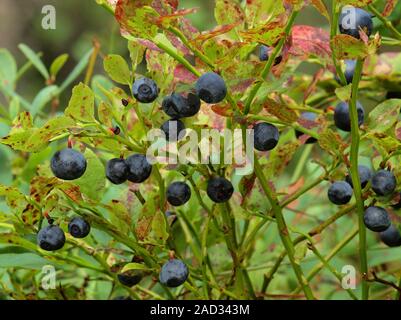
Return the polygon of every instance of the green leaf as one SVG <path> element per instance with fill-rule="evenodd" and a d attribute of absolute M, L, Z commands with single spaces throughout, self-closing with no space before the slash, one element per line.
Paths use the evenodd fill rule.
<path fill-rule="evenodd" d="M 25 44 L 20 44 L 18 47 L 23 53 L 26 57 L 35 67 L 42 75 L 47 81 L 50 77 L 49 73 L 48 73 L 47 69 L 37 54 Z"/>
<path fill-rule="evenodd" d="M 30 111 L 33 117 L 34 117 L 57 95 L 58 91 L 58 86 L 54 85 L 50 86 L 48 86 L 42 89 L 36 96 L 33 101 L 31 106 Z"/>
<path fill-rule="evenodd" d="M 60 93 L 64 91 L 67 87 L 77 79 L 86 67 L 88 64 L 93 51 L 93 48 L 89 50 L 75 67 L 69 75 L 60 86 Z"/>
<path fill-rule="evenodd" d="M 106 103 L 102 101 L 99 106 L 98 109 L 98 117 L 100 122 L 111 129 L 112 125 L 113 114 L 109 105 Z"/>
<path fill-rule="evenodd" d="M 82 83 L 74 87 L 72 91 L 72 96 L 69 102 L 68 106 L 65 110 L 65 115 L 69 116 L 74 119 L 84 122 L 95 122 L 94 113 L 94 95 L 92 91 L 89 87 Z"/>
<path fill-rule="evenodd" d="M 124 273 L 131 270 L 152 270 L 146 266 L 147 265 L 136 263 L 129 263 L 125 265 L 120 272 L 120 273 Z"/>
<path fill-rule="evenodd" d="M 8 50 L 4 49 L 0 49 L 0 88 L 5 87 L 7 87 L 9 90 L 13 90 L 15 83 L 17 75 L 17 66 L 16 62 L 14 58 Z"/>
<path fill-rule="evenodd" d="M 167 231 L 167 225 L 165 215 L 159 210 L 158 210 L 153 217 L 152 224 L 152 236 L 155 241 L 156 239 L 156 242 L 164 244 L 167 239 L 168 239 L 169 235 Z"/>
<path fill-rule="evenodd" d="M 339 100 L 344 101 L 349 101 L 351 97 L 352 85 L 353 84 L 349 84 L 349 85 L 335 89 L 335 93 Z"/>
<path fill-rule="evenodd" d="M 327 129 L 321 133 L 318 142 L 321 148 L 325 150 L 331 154 L 336 156 L 344 150 L 346 146 L 344 145 L 343 140 L 339 134 L 330 129 Z"/>
<path fill-rule="evenodd" d="M 58 73 L 68 60 L 69 56 L 68 54 L 63 54 L 59 56 L 53 61 L 53 62 L 50 67 L 50 72 L 51 76 L 55 78 L 56 77 Z"/>
<path fill-rule="evenodd" d="M 88 147 L 85 151 L 84 155 L 87 161 L 87 168 L 83 176 L 72 183 L 80 187 L 80 191 L 91 199 L 94 200 L 101 200 L 105 190 L 105 184 L 106 178 L 105 173 L 105 169 L 101 161 L 97 155 L 91 150 Z"/>
<path fill-rule="evenodd" d="M 397 122 L 400 111 L 401 103 L 401 99 L 390 99 L 392 100 L 387 100 L 377 106 L 369 113 L 368 122 L 369 129 L 378 133 L 382 133 L 386 131 L 390 128 Z"/>
<path fill-rule="evenodd" d="M 271 115 L 273 115 L 278 118 L 278 119 L 288 123 L 292 123 L 296 121 L 298 117 L 295 111 L 291 109 L 283 103 L 276 102 L 275 100 L 267 98 L 263 106 Z"/>
<path fill-rule="evenodd" d="M 137 67 L 143 60 L 143 58 L 146 48 L 142 45 L 135 41 L 129 41 L 128 44 L 128 49 L 130 53 L 130 56 L 132 64 L 132 70 L 135 71 Z"/>
<path fill-rule="evenodd" d="M 335 55 L 336 55 L 337 59 L 362 59 L 366 57 L 369 53 L 369 49 L 367 45 L 361 40 L 360 40 L 348 35 L 342 34 L 336 36 L 331 40 Z"/>
<path fill-rule="evenodd" d="M 9 115 L 11 119 L 13 119 L 17 116 L 20 111 L 20 99 L 19 101 L 18 97 L 13 97 L 10 103 L 9 110 Z"/>
<path fill-rule="evenodd" d="M 44 124 L 43 127 L 38 129 L 33 132 L 29 138 L 26 143 L 26 148 L 31 152 L 38 152 L 46 148 L 50 141 L 50 140 L 64 132 L 65 132 L 69 129 L 72 129 L 75 125 L 74 120 L 65 116 L 62 116 L 51 119 Z"/>
<path fill-rule="evenodd" d="M 118 83 L 130 85 L 131 83 L 131 77 L 129 67 L 126 61 L 119 55 L 107 55 L 104 59 L 103 63 L 104 67 L 105 70 L 112 80 L 113 80 Z"/>
<path fill-rule="evenodd" d="M 219 25 L 227 25 L 235 23 L 239 23 L 243 24 L 245 19 L 245 15 L 241 7 L 237 2 L 230 0 L 216 0 L 216 3 L 214 13 L 216 21 Z M 239 38 L 238 37 L 235 32 L 231 31 L 230 34 L 235 39 Z"/>
<path fill-rule="evenodd" d="M 109 204 L 104 206 L 108 209 L 110 213 L 111 223 L 119 229 L 123 234 L 127 234 L 128 235 L 130 233 L 132 221 L 131 216 L 126 206 L 121 202 L 117 200 L 112 200 Z"/>

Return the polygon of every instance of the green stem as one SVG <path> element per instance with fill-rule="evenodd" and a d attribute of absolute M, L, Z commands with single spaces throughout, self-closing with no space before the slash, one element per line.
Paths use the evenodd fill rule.
<path fill-rule="evenodd" d="M 401 32 L 398 31 L 389 20 L 385 17 L 372 5 L 368 5 L 368 9 L 380 20 L 381 20 L 384 25 L 390 30 L 397 39 L 401 40 Z"/>
<path fill-rule="evenodd" d="M 300 158 L 297 163 L 291 182 L 294 183 L 300 178 L 303 172 L 305 165 L 308 160 L 310 154 L 313 148 L 313 144 L 307 144 L 305 145 Z"/>
<path fill-rule="evenodd" d="M 260 165 L 257 156 L 254 160 L 255 173 L 261 185 L 263 190 L 267 197 L 270 203 L 276 219 L 277 224 L 280 237 L 290 260 L 293 269 L 298 281 L 302 287 L 306 297 L 310 300 L 315 299 L 313 295 L 312 291 L 303 274 L 301 267 L 295 259 L 294 254 L 295 252 L 293 243 L 290 237 L 288 229 L 283 215 L 282 210 L 277 198 L 271 191 L 265 176 Z"/>
<path fill-rule="evenodd" d="M 279 42 L 273 51 L 260 75 L 260 81 L 256 82 L 253 87 L 246 101 L 244 109 L 244 113 L 245 115 L 249 113 L 251 105 L 260 88 L 268 75 L 273 65 L 276 58 L 281 51 L 295 21 L 298 12 L 294 10 L 289 18 L 288 22 L 284 31 L 284 35 Z"/>
<path fill-rule="evenodd" d="M 351 166 L 350 171 L 353 185 L 353 189 L 356 201 L 358 215 L 359 231 L 359 248 L 360 266 L 362 277 L 362 299 L 364 300 L 368 299 L 369 291 L 368 283 L 365 278 L 367 275 L 368 270 L 367 261 L 366 234 L 366 228 L 364 224 L 364 202 L 362 198 L 362 194 L 358 169 L 359 143 L 360 140 L 357 107 L 358 87 L 362 72 L 363 64 L 363 60 L 358 59 L 356 65 L 352 85 L 352 91 L 350 105 L 351 133 L 351 139 L 350 162 Z"/>

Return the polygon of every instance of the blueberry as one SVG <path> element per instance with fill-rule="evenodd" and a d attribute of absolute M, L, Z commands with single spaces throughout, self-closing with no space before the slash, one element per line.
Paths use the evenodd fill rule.
<path fill-rule="evenodd" d="M 192 93 L 188 93 L 187 97 L 177 93 L 174 93 L 169 96 L 167 96 L 163 99 L 162 106 L 163 111 L 172 118 L 177 119 L 187 117 L 191 117 L 195 115 L 199 112 L 201 103 L 199 97 Z"/>
<path fill-rule="evenodd" d="M 273 125 L 265 122 L 257 123 L 253 128 L 254 132 L 254 146 L 256 150 L 263 151 L 267 151 L 273 149 L 278 144 L 279 138 L 279 132 L 277 128 Z"/>
<path fill-rule="evenodd" d="M 344 74 L 346 81 L 347 85 L 348 84 L 352 83 L 356 64 L 356 60 L 344 60 L 346 68 L 345 69 Z M 338 76 L 336 76 L 336 79 L 339 84 L 341 82 Z"/>
<path fill-rule="evenodd" d="M 120 184 L 124 183 L 127 179 L 129 170 L 129 168 L 125 160 L 123 159 L 118 158 L 114 158 L 114 159 L 109 160 L 106 165 L 106 176 L 110 182 L 111 181 L 114 184 Z"/>
<path fill-rule="evenodd" d="M 209 180 L 207 186 L 207 194 L 211 200 L 217 203 L 220 203 L 228 201 L 231 197 L 234 191 L 234 189 L 232 183 L 228 180 L 222 177 L 214 177 Z"/>
<path fill-rule="evenodd" d="M 227 88 L 225 82 L 222 77 L 217 74 L 212 72 L 209 72 L 202 75 L 198 80 L 196 84 L 196 92 L 200 99 L 207 103 L 218 103 L 222 101 L 226 96 L 227 92 Z"/>
<path fill-rule="evenodd" d="M 353 191 L 352 187 L 346 182 L 344 181 L 338 181 L 336 182 L 335 182 L 329 187 L 328 192 L 328 197 L 331 202 L 337 205 L 342 205 L 346 204 L 350 201 L 352 197 Z"/>
<path fill-rule="evenodd" d="M 173 182 L 168 186 L 167 191 L 167 200 L 171 205 L 176 206 L 180 206 L 184 204 L 190 199 L 191 195 L 191 190 L 189 186 L 186 183 L 182 182 Z"/>
<path fill-rule="evenodd" d="M 76 238 L 82 238 L 86 237 L 89 233 L 91 228 L 89 223 L 87 221 L 80 217 L 76 217 L 72 219 L 68 225 L 68 230 L 71 235 Z"/>
<path fill-rule="evenodd" d="M 136 79 L 133 85 L 132 91 L 135 98 L 140 102 L 144 103 L 148 103 L 152 102 L 157 98 L 159 91 L 159 90 L 156 83 L 151 79 L 147 78 L 142 78 Z"/>
<path fill-rule="evenodd" d="M 372 176 L 372 171 L 367 167 L 363 165 L 359 165 L 358 168 L 358 172 L 360 180 L 361 186 L 361 188 L 364 188 L 368 183 Z M 351 175 L 347 175 L 346 178 L 346 182 L 350 184 L 351 187 L 353 187 Z"/>
<path fill-rule="evenodd" d="M 371 35 L 373 28 L 373 23 L 371 15 L 363 9 L 351 7 L 352 6 L 348 6 L 343 8 L 339 18 L 339 28 L 341 33 L 349 35 L 360 40 L 360 36 L 359 32 L 361 28 L 369 37 Z"/>
<path fill-rule="evenodd" d="M 306 120 L 312 122 L 316 121 L 317 116 L 316 113 L 310 112 L 305 112 L 301 114 L 301 118 Z M 305 143 L 307 144 L 311 144 L 317 142 L 317 139 L 312 137 L 309 137 L 306 141 Z M 305 133 L 295 130 L 295 134 L 297 138 L 301 137 Z"/>
<path fill-rule="evenodd" d="M 159 276 L 160 283 L 168 287 L 177 287 L 184 283 L 188 279 L 189 271 L 187 267 L 184 262 L 178 259 L 171 259 L 162 266 Z"/>
<path fill-rule="evenodd" d="M 59 227 L 55 225 L 50 225 L 45 227 L 40 230 L 37 236 L 37 243 L 41 249 L 48 251 L 54 251 L 60 249 L 64 246 L 66 239 L 65 240 L 65 235 L 62 229 Z"/>
<path fill-rule="evenodd" d="M 55 153 L 51 160 L 51 169 L 54 175 L 58 178 L 65 180 L 74 180 L 79 178 L 86 172 L 87 162 L 85 158 L 81 153 L 76 150 L 69 148 L 67 148 L 62 150 Z"/>
<path fill-rule="evenodd" d="M 143 272 L 142 272 L 139 270 L 130 270 L 123 273 L 117 275 L 117 277 L 120 283 L 125 286 L 130 287 L 131 287 L 137 284 L 142 280 L 143 276 Z"/>
<path fill-rule="evenodd" d="M 392 225 L 389 228 L 384 231 L 380 233 L 380 238 L 383 243 L 390 247 L 396 247 L 401 246 L 401 236 L 400 232 L 396 226 Z"/>
<path fill-rule="evenodd" d="M 351 131 L 351 123 L 349 109 L 349 104 L 345 102 L 340 102 L 336 107 L 334 114 L 334 118 L 335 126 L 339 129 L 349 132 Z M 362 106 L 358 101 L 357 103 L 358 125 L 362 125 L 364 121 L 364 110 Z"/>
<path fill-rule="evenodd" d="M 381 196 L 384 196 L 389 195 L 394 192 L 394 191 L 396 187 L 396 179 L 393 173 L 389 171 L 385 170 L 380 170 L 374 174 L 372 178 L 372 188 L 375 192 L 377 194 Z"/>
<path fill-rule="evenodd" d="M 262 44 L 259 48 L 259 60 L 262 61 L 268 61 L 269 57 L 273 50 L 273 49 L 274 48 L 263 45 Z M 275 58 L 274 65 L 278 65 L 282 60 L 282 56 L 280 55 Z"/>
<path fill-rule="evenodd" d="M 164 133 L 167 141 L 176 141 L 182 139 L 185 135 L 185 126 L 183 122 L 179 120 L 169 120 L 165 122 L 162 124 L 161 129 Z"/>
<path fill-rule="evenodd" d="M 389 216 L 387 212 L 384 208 L 376 206 L 372 206 L 370 207 L 369 207 L 365 210 L 364 219 L 365 226 L 370 230 L 376 232 L 382 232 L 386 230 L 390 227 L 391 223 Z"/>
<path fill-rule="evenodd" d="M 169 222 L 170 227 L 171 226 L 177 221 L 177 217 L 175 213 L 171 211 L 166 211 L 165 213 L 166 217 Z"/>
<path fill-rule="evenodd" d="M 135 154 L 130 156 L 126 159 L 126 165 L 127 163 L 129 169 L 127 177 L 129 181 L 136 183 L 140 183 L 148 179 L 152 171 L 152 166 L 147 160 L 145 155 L 139 154 Z"/>

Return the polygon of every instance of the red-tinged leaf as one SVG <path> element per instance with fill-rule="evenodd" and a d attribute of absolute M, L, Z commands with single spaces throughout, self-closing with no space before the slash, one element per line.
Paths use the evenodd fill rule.
<path fill-rule="evenodd" d="M 240 181 L 239 186 L 239 190 L 242 197 L 241 201 L 241 205 L 243 205 L 244 201 L 246 198 L 251 192 L 255 183 L 256 177 L 255 173 L 250 174 L 252 175 L 243 176 Z"/>
<path fill-rule="evenodd" d="M 230 87 L 232 92 L 234 93 L 239 92 L 243 93 L 244 92 L 252 85 L 255 80 L 254 78 L 250 78 L 248 79 L 244 79 L 236 81 L 235 84 L 231 85 Z"/>
<path fill-rule="evenodd" d="M 156 46 L 153 42 L 149 40 L 137 38 L 137 42 L 145 47 L 150 50 L 162 52 L 164 51 L 162 50 Z"/>
<path fill-rule="evenodd" d="M 115 10 L 115 16 L 123 32 L 139 38 L 152 38 L 157 32 L 156 20 L 159 15 L 156 10 L 151 7 L 152 0 L 137 0 L 133 1 L 129 0 L 118 0 Z"/>
<path fill-rule="evenodd" d="M 153 0 L 152 5 L 152 6 L 158 13 L 162 15 L 166 15 L 173 11 L 177 10 L 178 4 L 178 0 Z"/>
<path fill-rule="evenodd" d="M 199 34 L 199 30 L 194 26 L 190 20 L 186 18 L 182 18 L 180 22 L 180 29 L 186 37 L 186 38 L 190 40 L 194 38 Z"/>
<path fill-rule="evenodd" d="M 178 49 L 184 56 L 186 55 L 190 55 L 192 54 L 190 50 L 175 36 L 168 34 L 167 33 L 167 37 L 176 49 Z"/>
<path fill-rule="evenodd" d="M 351 36 L 347 35 L 336 35 L 332 40 L 332 44 L 337 58 L 345 60 L 348 59 L 352 59 L 365 58 L 368 54 L 368 48 L 363 41 L 357 39 Z"/>
<path fill-rule="evenodd" d="M 157 19 L 157 23 L 162 26 L 165 26 L 178 19 L 186 15 L 188 15 L 196 12 L 197 10 L 196 8 L 193 8 L 189 9 L 184 9 L 176 11 L 170 14 L 164 15 L 160 17 Z"/>
<path fill-rule="evenodd" d="M 197 78 L 194 74 L 189 71 L 181 64 L 178 64 L 174 71 L 174 80 L 176 83 L 180 82 L 178 83 L 192 84 L 196 82 Z"/>
<path fill-rule="evenodd" d="M 346 146 L 343 142 L 343 140 L 339 134 L 330 129 L 326 129 L 326 130 L 320 133 L 320 136 L 318 140 L 320 147 L 328 152 L 333 155 L 337 155 L 343 153 L 344 149 L 345 151 Z"/>
<path fill-rule="evenodd" d="M 330 39 L 330 34 L 323 29 L 305 25 L 295 25 L 292 30 L 292 41 L 291 45 L 289 49 L 290 54 L 299 57 L 306 58 L 312 55 L 325 59 L 329 61 L 331 56 Z"/>
<path fill-rule="evenodd" d="M 245 18 L 245 15 L 241 7 L 237 2 L 230 0 L 216 0 L 215 10 L 214 15 L 215 13 L 215 18 L 218 24 L 222 25 L 225 24 L 232 24 L 239 21 L 243 22 Z"/>
<path fill-rule="evenodd" d="M 275 19 L 263 25 L 244 31 L 240 31 L 239 33 L 245 41 L 256 42 L 264 44 L 268 46 L 275 46 L 280 39 L 284 36 L 284 30 L 287 18 L 285 14 L 279 16 Z"/>
<path fill-rule="evenodd" d="M 197 37 L 192 40 L 194 42 L 203 42 L 209 39 L 222 35 L 227 33 L 233 29 L 239 24 L 237 23 L 233 23 L 235 24 L 224 25 L 218 26 L 209 31 L 203 32 L 197 36 Z"/>
<path fill-rule="evenodd" d="M 318 123 L 314 121 L 303 118 L 305 117 L 300 117 L 297 122 L 303 127 L 307 129 L 312 129 L 318 126 Z"/>
<path fill-rule="evenodd" d="M 278 175 L 286 168 L 288 164 L 292 159 L 300 144 L 299 140 L 278 146 L 270 152 L 269 156 L 269 160 L 266 167 L 266 174 L 268 178 L 273 177 Z"/>
<path fill-rule="evenodd" d="M 282 103 L 277 102 L 274 100 L 269 98 L 264 102 L 263 106 L 270 114 L 287 123 L 292 123 L 296 121 L 298 117 L 295 111 L 289 108 L 285 105 Z"/>
<path fill-rule="evenodd" d="M 394 9 L 397 3 L 397 0 L 387 0 L 386 3 L 386 4 L 382 13 L 383 16 L 386 17 L 390 16 Z"/>
<path fill-rule="evenodd" d="M 233 115 L 233 111 L 231 105 L 227 103 L 221 103 L 219 104 L 215 104 L 211 106 L 211 108 L 215 113 L 224 117 L 230 117 Z"/>

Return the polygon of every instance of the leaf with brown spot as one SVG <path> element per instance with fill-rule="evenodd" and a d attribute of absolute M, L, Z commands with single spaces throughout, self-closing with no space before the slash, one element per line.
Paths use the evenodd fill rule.
<path fill-rule="evenodd" d="M 385 101 L 374 108 L 369 114 L 368 120 L 368 124 L 369 130 L 374 131 L 378 133 L 383 133 L 392 127 L 398 120 L 399 115 L 401 106 L 401 99 L 391 99 Z"/>
<path fill-rule="evenodd" d="M 84 122 L 95 122 L 94 115 L 94 96 L 93 92 L 89 87 L 82 83 L 80 83 L 73 88 L 71 97 L 68 106 L 64 111 L 65 115 L 70 117 L 73 119 Z"/>
<path fill-rule="evenodd" d="M 213 104 L 211 107 L 212 110 L 217 114 L 224 117 L 229 117 L 233 116 L 233 111 L 231 105 L 228 103 L 220 103 L 218 104 Z"/>
<path fill-rule="evenodd" d="M 257 174 L 253 173 L 249 175 L 247 175 L 242 177 L 239 184 L 239 190 L 242 197 L 241 202 L 241 204 L 242 206 L 246 198 L 251 192 L 255 183 L 256 179 L 256 175 Z"/>
<path fill-rule="evenodd" d="M 344 144 L 342 139 L 340 135 L 332 130 L 330 129 L 326 129 L 325 131 L 321 132 L 319 137 L 318 142 L 321 148 L 325 150 L 331 154 L 337 156 L 340 154 L 338 153 L 342 154 L 346 147 L 346 144 Z"/>
<path fill-rule="evenodd" d="M 386 17 L 390 16 L 394 9 L 398 1 L 399 0 L 387 0 L 384 8 L 382 14 L 385 18 Z"/>
<path fill-rule="evenodd" d="M 214 13 L 216 21 L 219 25 L 232 24 L 238 22 L 242 23 L 245 19 L 245 15 L 241 7 L 237 2 L 230 0 L 216 0 L 215 8 Z"/>
<path fill-rule="evenodd" d="M 298 117 L 295 111 L 291 109 L 284 104 L 276 101 L 272 99 L 268 98 L 269 99 L 266 99 L 263 105 L 263 108 L 267 110 L 270 114 L 278 118 L 278 119 L 290 124 L 291 123 L 295 122 L 298 118 Z"/>
<path fill-rule="evenodd" d="M 280 174 L 287 166 L 293 157 L 299 146 L 299 141 L 296 141 L 287 143 L 278 146 L 270 152 L 269 156 L 269 160 L 267 165 L 266 174 L 268 178 L 272 178 Z"/>
<path fill-rule="evenodd" d="M 369 52 L 368 47 L 364 42 L 353 37 L 348 35 L 343 34 L 335 36 L 332 40 L 332 43 L 336 57 L 339 59 L 356 59 L 360 58 L 362 59 L 367 56 Z"/>
<path fill-rule="evenodd" d="M 203 32 L 197 36 L 192 40 L 192 42 L 197 43 L 201 43 L 209 39 L 222 35 L 227 33 L 233 29 L 237 26 L 238 26 L 238 23 L 232 23 L 234 24 L 222 25 L 218 26 L 214 28 L 211 30 Z"/>

